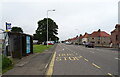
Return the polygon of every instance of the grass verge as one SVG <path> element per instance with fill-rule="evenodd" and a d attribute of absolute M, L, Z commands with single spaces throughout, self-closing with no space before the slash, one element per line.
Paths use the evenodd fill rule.
<path fill-rule="evenodd" d="M 1 58 L 0 56 L 1 60 L 0 66 L 1 64 L 0 68 L 1 68 L 0 74 L 1 72 L 2 74 L 13 68 L 14 65 L 13 64 L 12 60 L 9 58 L 5 56 L 1 55 L 0 54 Z"/>
<path fill-rule="evenodd" d="M 45 45 L 33 45 L 33 52 L 35 53 L 39 53 L 43 52 L 43 51 L 48 49 L 52 47 L 54 45 L 48 45 L 48 47 Z"/>

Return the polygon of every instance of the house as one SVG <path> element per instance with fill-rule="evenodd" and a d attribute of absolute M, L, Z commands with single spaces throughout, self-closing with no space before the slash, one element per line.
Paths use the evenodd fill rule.
<path fill-rule="evenodd" d="M 84 43 L 82 41 L 83 37 L 81 33 L 80 35 L 77 40 L 78 40 L 78 44 L 81 45 Z"/>
<path fill-rule="evenodd" d="M 111 33 L 111 37 L 112 47 L 119 48 L 120 48 L 120 24 L 116 24 L 115 28 Z"/>
<path fill-rule="evenodd" d="M 78 36 L 75 37 L 70 39 L 70 42 L 73 44 L 78 44 L 78 39 L 77 41 L 78 37 Z"/>
<path fill-rule="evenodd" d="M 82 43 L 86 43 L 90 41 L 89 40 L 88 37 L 91 35 L 86 32 L 82 37 Z"/>
<path fill-rule="evenodd" d="M 103 31 L 102 31 L 99 29 L 98 31 L 94 31 L 93 33 L 89 35 L 88 40 L 90 42 L 94 43 L 95 46 L 109 46 L 110 44 L 110 40 L 111 42 L 110 37 L 110 36 L 107 32 Z"/>
<path fill-rule="evenodd" d="M 70 42 L 72 44 L 78 44 L 78 36 L 71 38 L 67 40 L 64 41 L 66 42 Z"/>

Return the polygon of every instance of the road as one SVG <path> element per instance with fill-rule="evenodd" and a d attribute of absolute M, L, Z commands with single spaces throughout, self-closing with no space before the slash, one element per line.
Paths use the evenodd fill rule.
<path fill-rule="evenodd" d="M 112 48 L 85 48 L 84 46 L 76 45 L 72 45 L 58 44 L 57 48 L 56 46 L 56 52 L 55 50 L 56 54 L 54 64 L 53 71 L 53 75 L 95 75 L 96 77 L 100 75 L 104 75 L 112 77 L 116 77 L 117 74 L 118 76 L 118 62 L 120 59 L 118 57 L 118 51 L 116 50 L 110 49 Z"/>

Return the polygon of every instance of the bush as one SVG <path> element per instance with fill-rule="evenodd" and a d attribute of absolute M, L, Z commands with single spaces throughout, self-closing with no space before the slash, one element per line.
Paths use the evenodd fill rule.
<path fill-rule="evenodd" d="M 12 66 L 12 60 L 6 57 L 7 56 L 2 56 L 2 68 L 3 70 L 8 68 Z"/>

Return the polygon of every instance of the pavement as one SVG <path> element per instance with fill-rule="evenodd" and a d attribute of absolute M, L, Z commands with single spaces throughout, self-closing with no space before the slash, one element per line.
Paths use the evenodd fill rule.
<path fill-rule="evenodd" d="M 56 45 L 54 46 L 48 50 L 47 50 L 42 53 L 35 53 L 26 57 L 22 58 L 15 66 L 15 67 L 4 74 L 3 75 L 2 77 L 14 77 L 19 76 L 22 77 L 20 76 L 25 77 L 23 76 L 28 77 L 32 77 L 30 76 L 35 77 L 39 77 L 43 75 L 45 75 L 45 74 L 47 70 L 53 54 L 54 52 L 54 48 L 55 50 Z"/>
<path fill-rule="evenodd" d="M 111 48 L 87 48 L 83 46 L 77 45 L 70 45 L 60 44 L 56 47 L 55 58 L 54 62 L 52 66 L 53 66 L 52 75 L 53 77 L 56 76 L 64 76 L 62 77 L 67 76 L 65 77 L 70 76 L 71 76 L 75 77 L 73 76 L 84 77 L 118 77 L 118 67 L 120 59 L 118 56 L 119 52 L 118 51 Z"/>

